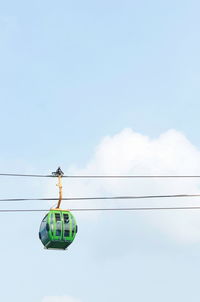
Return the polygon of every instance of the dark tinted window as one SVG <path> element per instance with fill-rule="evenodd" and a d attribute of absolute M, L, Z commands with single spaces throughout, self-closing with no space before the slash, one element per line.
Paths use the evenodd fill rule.
<path fill-rule="evenodd" d="M 57 213 L 55 214 L 56 222 L 58 221 L 61 221 L 60 214 Z"/>
<path fill-rule="evenodd" d="M 56 229 L 56 236 L 60 236 L 61 234 L 61 230 L 60 229 Z"/>
<path fill-rule="evenodd" d="M 69 237 L 70 235 L 70 224 L 69 221 L 70 223 L 70 218 L 68 214 L 63 214 L 64 222 L 64 237 Z"/>
<path fill-rule="evenodd" d="M 74 217 L 71 215 L 72 229 L 73 235 L 76 231 L 76 223 Z"/>
<path fill-rule="evenodd" d="M 64 233 L 64 237 L 69 237 L 70 235 L 70 234 L 69 230 L 65 230 Z"/>
<path fill-rule="evenodd" d="M 69 221 L 69 215 L 67 214 L 62 215 L 64 216 L 64 223 L 68 223 Z"/>

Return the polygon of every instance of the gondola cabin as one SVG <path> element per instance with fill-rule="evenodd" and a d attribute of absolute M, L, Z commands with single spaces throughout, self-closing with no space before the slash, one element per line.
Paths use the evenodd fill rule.
<path fill-rule="evenodd" d="M 70 211 L 58 209 L 53 209 L 49 211 L 49 212 L 43 219 L 41 223 L 39 233 L 39 237 L 41 241 L 46 249 L 56 249 L 65 250 L 73 241 L 76 235 L 77 231 L 77 225 L 74 217 Z"/>

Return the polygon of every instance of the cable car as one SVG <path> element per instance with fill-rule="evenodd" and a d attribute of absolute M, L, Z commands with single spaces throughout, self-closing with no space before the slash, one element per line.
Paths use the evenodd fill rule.
<path fill-rule="evenodd" d="M 65 250 L 73 241 L 76 235 L 77 231 L 78 228 L 74 217 L 71 212 L 66 210 L 61 210 L 59 207 L 58 209 L 54 209 L 50 210 L 48 214 L 44 217 L 41 223 L 39 233 L 39 237 L 41 241 L 46 249 L 56 249 Z"/>
<path fill-rule="evenodd" d="M 59 187 L 59 198 L 57 206 L 55 209 L 50 209 L 49 213 L 44 217 L 41 223 L 39 233 L 39 237 L 41 241 L 46 249 L 54 249 L 65 250 L 73 241 L 76 235 L 78 228 L 74 217 L 69 210 L 63 210 L 60 208 L 62 200 L 62 177 L 64 174 L 59 166 L 56 172 L 51 173 L 58 178 L 58 182 L 57 186 Z"/>

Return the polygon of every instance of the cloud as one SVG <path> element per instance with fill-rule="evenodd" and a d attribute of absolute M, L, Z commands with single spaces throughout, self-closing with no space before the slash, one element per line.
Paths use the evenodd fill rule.
<path fill-rule="evenodd" d="M 151 138 L 135 132 L 131 129 L 126 129 L 115 135 L 105 137 L 96 148 L 93 156 L 83 169 L 76 167 L 71 167 L 65 174 L 122 174 L 130 175 L 169 174 L 192 174 L 200 175 L 200 152 L 183 134 L 175 130 L 170 130 L 164 133 L 157 138 Z M 175 194 L 200 193 L 200 184 L 199 180 L 191 179 L 123 179 L 99 179 L 71 180 L 67 179 L 67 194 L 64 196 L 115 196 L 120 195 Z M 200 212 L 196 211 L 171 211 L 161 212 L 149 213 L 138 213 L 133 215 L 139 217 L 139 222 L 148 233 L 149 226 L 153 227 L 158 233 L 182 243 L 192 243 L 200 241 Z M 191 199 L 185 199 L 135 200 L 130 201 L 82 202 L 67 202 L 67 208 L 79 207 L 118 206 L 161 206 L 200 205 L 199 199 Z M 101 214 L 87 214 L 83 213 L 81 217 L 101 221 Z M 137 227 L 129 217 L 129 231 L 132 227 Z M 115 230 L 122 228 L 116 221 Z"/>
<path fill-rule="evenodd" d="M 46 296 L 48 297 L 44 297 L 42 301 L 43 302 L 80 302 L 82 301 L 73 297 L 67 296 Z"/>

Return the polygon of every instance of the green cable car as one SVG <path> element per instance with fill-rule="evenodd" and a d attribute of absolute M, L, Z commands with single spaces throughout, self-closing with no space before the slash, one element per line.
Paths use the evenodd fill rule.
<path fill-rule="evenodd" d="M 41 223 L 39 233 L 39 237 L 41 241 L 46 249 L 56 249 L 65 250 L 73 241 L 76 235 L 77 231 L 77 225 L 74 217 L 71 212 L 66 210 L 61 210 L 59 207 L 58 209 L 54 209 L 50 210 L 48 214 L 44 217 Z"/>
<path fill-rule="evenodd" d="M 57 206 L 55 209 L 51 209 L 47 215 L 43 219 L 41 223 L 39 233 L 39 237 L 41 241 L 46 249 L 54 249 L 65 250 L 73 241 L 76 235 L 78 228 L 74 217 L 69 210 L 61 210 L 60 208 L 62 200 L 62 177 L 64 174 L 59 166 L 56 172 L 52 172 L 53 176 L 58 176 L 58 182 L 57 186 L 59 187 L 59 198 Z"/>

